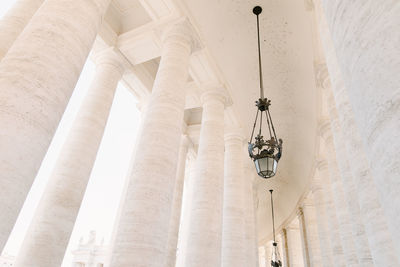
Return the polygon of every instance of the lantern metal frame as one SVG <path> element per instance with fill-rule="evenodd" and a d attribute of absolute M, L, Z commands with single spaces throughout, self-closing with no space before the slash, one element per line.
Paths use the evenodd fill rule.
<path fill-rule="evenodd" d="M 256 101 L 257 111 L 254 124 L 252 131 L 250 140 L 248 143 L 248 149 L 249 155 L 253 160 L 259 176 L 267 179 L 273 177 L 276 173 L 277 165 L 282 155 L 282 139 L 278 139 L 275 130 L 269 108 L 272 101 L 264 97 L 263 79 L 262 75 L 261 52 L 260 44 L 259 21 L 259 13 L 260 15 L 263 9 L 259 6 L 253 7 L 253 12 L 257 18 L 257 28 L 258 50 L 259 79 L 260 87 L 260 98 Z M 264 138 L 262 134 L 263 122 L 263 116 L 265 113 L 266 127 L 268 129 L 269 139 Z M 254 137 L 254 133 L 257 126 L 258 119 L 259 117 L 259 129 L 258 134 Z M 253 143 L 253 136 L 255 141 Z"/>

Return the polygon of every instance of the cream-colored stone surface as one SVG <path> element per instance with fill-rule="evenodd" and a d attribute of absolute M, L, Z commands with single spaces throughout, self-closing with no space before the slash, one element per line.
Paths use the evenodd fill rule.
<path fill-rule="evenodd" d="M 307 242 L 307 249 L 309 260 L 309 266 L 314 267 L 323 266 L 321 253 L 321 249 L 319 241 L 318 230 L 317 220 L 315 212 L 315 208 L 310 195 L 303 201 L 302 210 L 302 216 L 304 221 L 304 225 L 303 225 L 305 233 L 305 238 Z M 301 220 L 300 225 L 301 227 Z"/>
<path fill-rule="evenodd" d="M 171 216 L 179 147 L 182 130 L 183 114 L 185 99 L 185 90 L 184 86 L 187 79 L 189 60 L 193 42 L 192 33 L 185 21 L 173 26 L 166 34 L 164 38 L 161 59 L 157 74 L 144 118 L 142 130 L 138 138 L 138 154 L 135 158 L 129 180 L 126 197 L 124 201 L 115 241 L 112 258 L 110 266 L 161 266 L 165 264 L 166 256 L 166 248 L 168 240 L 169 223 Z"/>
<path fill-rule="evenodd" d="M 288 264 L 290 264 L 288 260 L 288 252 L 286 234 L 286 230 L 284 227 L 279 234 L 277 236 L 278 247 L 280 252 L 281 259 L 283 266 L 291 266 Z"/>
<path fill-rule="evenodd" d="M 289 261 L 290 267 L 304 267 L 304 263 L 303 256 L 302 247 L 299 228 L 296 226 L 290 226 L 286 228 L 287 238 L 287 242 Z"/>
<path fill-rule="evenodd" d="M 184 182 L 182 214 L 181 224 L 179 230 L 178 246 L 178 250 L 176 262 L 176 267 L 184 267 L 186 255 L 187 255 L 186 251 L 189 246 L 188 239 L 188 234 L 190 226 L 189 221 L 190 223 L 190 217 L 192 209 L 191 208 L 192 201 L 191 200 L 195 192 L 195 189 L 193 185 L 193 180 L 195 176 L 196 170 L 196 158 L 194 153 L 189 153 L 188 157 L 189 159 L 186 177 Z"/>
<path fill-rule="evenodd" d="M 178 160 L 175 185 L 174 189 L 173 198 L 172 211 L 169 226 L 167 249 L 166 267 L 175 267 L 176 263 L 176 257 L 178 241 L 178 237 L 180 224 L 183 192 L 185 175 L 186 160 L 187 158 L 188 149 L 190 142 L 188 139 L 187 135 L 183 135 L 181 139 Z"/>
<path fill-rule="evenodd" d="M 328 220 L 327 219 L 328 231 L 331 245 L 333 261 L 335 266 L 346 266 L 343 248 L 341 240 L 341 235 L 339 227 L 339 223 L 336 212 L 335 204 L 333 198 L 333 194 L 330 181 L 330 177 L 327 160 L 323 159 L 318 162 L 318 171 L 321 178 L 322 183 L 323 197 L 323 207 L 325 210 Z"/>
<path fill-rule="evenodd" d="M 226 267 L 240 267 L 246 265 L 245 221 L 244 188 L 245 182 L 243 156 L 243 148 L 244 138 L 240 133 L 234 132 L 229 132 L 225 134 L 224 181 L 224 187 L 223 192 L 224 196 L 223 203 L 222 243 L 222 247 L 221 266 Z"/>
<path fill-rule="evenodd" d="M 243 187 L 244 191 L 244 201 L 245 207 L 244 211 L 245 211 L 244 215 L 245 221 L 245 231 L 246 263 L 249 267 L 258 266 L 258 255 L 257 242 L 258 232 L 256 220 L 256 213 L 254 193 L 256 190 L 254 182 L 254 176 L 246 176 L 245 183 Z M 246 154 L 246 160 L 248 159 Z"/>
<path fill-rule="evenodd" d="M 321 179 L 317 173 L 313 180 L 312 187 L 313 199 L 315 208 L 318 227 L 318 234 L 320 245 L 321 250 L 322 262 L 324 267 L 334 267 L 332 245 L 330 240 L 330 236 L 328 222 L 329 219 L 326 213 L 325 208 L 325 202 Z"/>
<path fill-rule="evenodd" d="M 305 220 L 303 210 L 301 207 L 299 207 L 296 212 L 298 221 L 299 223 L 299 230 L 301 241 L 302 255 L 303 257 L 304 267 L 308 267 L 311 265 L 310 261 L 309 242 L 307 236 L 307 232 L 305 226 Z"/>
<path fill-rule="evenodd" d="M 266 264 L 267 257 L 266 259 L 266 250 L 265 246 L 262 246 L 258 247 L 259 262 L 259 266 L 256 267 L 264 267 L 268 266 Z"/>
<path fill-rule="evenodd" d="M 116 55 L 109 51 L 99 57 L 95 76 L 82 104 L 50 177 L 33 219 L 18 255 L 15 266 L 25 267 L 30 266 L 52 267 L 61 265 L 67 245 L 74 226 L 90 175 L 105 128 L 117 85 L 124 71 L 123 67 Z"/>
<path fill-rule="evenodd" d="M 196 172 L 193 178 L 194 194 L 192 197 L 190 221 L 188 236 L 188 247 L 186 249 L 185 267 L 221 266 L 221 260 L 222 215 L 223 204 L 224 150 L 224 108 L 225 96 L 217 89 L 211 89 L 202 94 L 203 110 L 198 151 L 196 165 Z"/>
<path fill-rule="evenodd" d="M 17 38 L 21 33 L 32 17 L 44 1 L 45 0 L 17 0 L 12 7 L 4 16 L 0 21 L 0 61 L 4 56 Z"/>
<path fill-rule="evenodd" d="M 366 1 L 331 1 L 323 0 L 322 4 L 340 68 L 342 70 L 343 80 L 347 90 L 349 102 L 353 111 L 354 120 L 359 131 L 363 146 L 370 164 L 371 170 L 393 240 L 398 255 L 400 255 L 400 232 L 398 228 L 400 224 L 400 158 L 398 154 L 400 147 L 400 78 L 398 74 L 400 66 L 400 58 L 399 54 L 400 40 L 397 34 L 400 30 L 400 2 L 391 0 L 379 1 L 370 0 Z"/>
<path fill-rule="evenodd" d="M 337 156 L 334 147 L 330 124 L 330 120 L 326 119 L 320 122 L 320 132 L 325 144 L 325 149 L 329 171 L 329 175 L 327 185 L 329 183 L 332 194 L 333 202 L 338 222 L 341 243 L 346 266 L 359 266 L 359 262 L 357 256 L 353 239 L 351 216 L 349 212 L 345 198 L 342 181 L 338 169 L 336 159 Z"/>
<path fill-rule="evenodd" d="M 97 33 L 104 13 L 111 0 L 90 0 L 86 1 L 64 0 L 47 0 L 41 7 L 7 53 L 0 63 L 0 97 L 1 101 L 0 110 L 0 147 L 2 152 L 0 156 L 0 188 L 4 189 L 0 197 L 0 208 L 3 212 L 0 222 L 0 249 L 4 246 L 15 221 L 38 170 L 69 99 Z"/>
<path fill-rule="evenodd" d="M 351 215 L 351 219 L 352 235 L 359 263 L 362 266 L 374 266 L 370 250 L 367 236 L 365 231 L 365 227 L 361 219 L 360 212 L 360 208 L 357 196 L 357 189 L 355 188 L 352 175 L 350 171 L 350 166 L 347 158 L 343 134 L 338 119 L 335 105 L 330 86 L 326 91 L 330 120 L 331 127 L 336 151 L 336 158 L 340 174 L 344 195 L 348 210 Z"/>
<path fill-rule="evenodd" d="M 265 254 L 264 261 L 263 263 L 265 267 L 270 267 L 271 265 L 271 259 L 273 246 L 272 243 L 274 241 L 270 241 L 266 242 L 266 243 L 264 247 L 265 249 Z M 261 262 L 260 265 L 261 267 Z"/>
<path fill-rule="evenodd" d="M 387 219 L 384 213 L 375 183 L 367 160 L 366 155 L 361 139 L 359 130 L 355 122 L 353 109 L 350 104 L 346 87 L 342 77 L 342 72 L 338 64 L 336 55 L 325 18 L 320 6 L 316 5 L 320 30 L 321 40 L 325 51 L 326 61 L 332 86 L 332 92 L 337 109 L 338 119 L 343 131 L 343 142 L 351 173 L 353 178 L 353 182 L 356 190 L 352 192 L 357 195 L 360 211 L 361 218 L 364 225 L 367 236 L 372 257 L 375 265 L 397 266 L 399 261 L 394 249 L 393 242 L 388 229 Z M 320 3 L 316 0 L 316 4 Z"/>

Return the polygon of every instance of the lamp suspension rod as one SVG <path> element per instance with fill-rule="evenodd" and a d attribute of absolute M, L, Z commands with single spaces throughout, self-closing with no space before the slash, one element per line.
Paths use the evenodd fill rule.
<path fill-rule="evenodd" d="M 257 17 L 257 29 L 258 47 L 258 54 L 259 72 L 260 92 L 260 99 L 264 99 L 264 93 L 263 82 L 262 71 L 261 56 L 260 41 L 259 24 L 259 14 L 260 12 L 261 14 L 261 7 L 259 7 L 260 9 L 259 13 L 258 14 L 256 13 L 255 13 Z"/>
<path fill-rule="evenodd" d="M 275 229 L 274 218 L 274 214 L 273 199 L 272 194 L 273 190 L 271 189 L 272 190 L 268 190 L 270 191 L 271 199 L 271 205 L 272 215 L 273 231 L 273 240 L 274 244 L 276 242 L 275 237 Z"/>

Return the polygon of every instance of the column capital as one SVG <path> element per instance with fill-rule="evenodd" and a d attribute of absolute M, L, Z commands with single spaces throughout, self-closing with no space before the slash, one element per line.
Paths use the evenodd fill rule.
<path fill-rule="evenodd" d="M 291 231 L 299 231 L 300 228 L 299 227 L 295 225 L 289 224 L 289 225 L 285 227 L 286 232 Z"/>
<path fill-rule="evenodd" d="M 321 180 L 319 180 L 315 178 L 313 180 L 313 184 L 311 186 L 310 190 L 314 193 L 320 191 L 318 190 L 322 190 L 322 185 L 320 181 Z"/>
<path fill-rule="evenodd" d="M 221 102 L 226 106 L 228 98 L 227 98 L 226 94 L 222 88 L 210 88 L 203 92 L 200 97 L 202 104 L 204 104 L 210 101 L 217 101 Z"/>
<path fill-rule="evenodd" d="M 231 129 L 228 129 L 224 135 L 224 138 L 225 144 L 237 144 L 241 145 L 244 143 L 245 139 L 245 138 L 241 130 L 241 128 L 235 128 Z"/>
<path fill-rule="evenodd" d="M 303 208 L 302 207 L 298 207 L 296 211 L 296 215 L 299 217 L 302 217 L 304 215 L 303 210 Z"/>
<path fill-rule="evenodd" d="M 314 204 L 312 199 L 313 195 L 312 197 L 312 192 L 310 192 L 304 199 L 302 205 L 303 212 L 304 214 L 304 209 L 306 209 L 308 207 L 314 207 Z"/>
<path fill-rule="evenodd" d="M 94 56 L 94 60 L 96 64 L 96 67 L 103 65 L 103 64 L 112 65 L 123 75 L 126 69 L 127 65 L 124 59 L 119 55 L 114 47 L 111 47 L 100 52 L 95 55 Z"/>
<path fill-rule="evenodd" d="M 321 117 L 323 118 L 320 118 L 318 128 L 319 128 L 319 132 L 320 136 L 324 139 L 325 142 L 330 141 L 328 140 L 332 139 L 332 134 L 330 122 L 329 118 L 325 117 Z"/>
<path fill-rule="evenodd" d="M 316 167 L 318 171 L 327 171 L 328 169 L 328 164 L 327 160 L 323 157 L 322 156 L 317 159 Z"/>
<path fill-rule="evenodd" d="M 178 42 L 182 44 L 187 45 L 191 52 L 194 52 L 201 49 L 203 45 L 202 44 L 199 37 L 196 32 L 194 28 L 190 22 L 187 18 L 183 18 L 176 21 L 165 29 L 162 35 L 162 43 L 165 44 L 169 42 Z"/>
<path fill-rule="evenodd" d="M 328 89 L 332 87 L 331 86 L 329 74 L 326 62 L 314 62 L 314 66 L 315 78 L 317 87 L 324 89 Z"/>
<path fill-rule="evenodd" d="M 182 134 L 180 146 L 186 149 L 188 149 L 192 144 L 192 143 L 188 135 L 186 134 Z"/>

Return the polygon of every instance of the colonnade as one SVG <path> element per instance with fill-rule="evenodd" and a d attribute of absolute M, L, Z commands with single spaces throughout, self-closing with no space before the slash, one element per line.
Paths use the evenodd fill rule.
<path fill-rule="evenodd" d="M 1 204 L 5 207 L 1 227 L 1 247 L 3 248 L 49 143 L 95 38 L 105 12 L 110 1 L 88 1 L 84 3 L 73 1 L 32 1 L 20 0 L 0 26 L 16 34 L 12 35 L 4 29 L 8 41 L 2 43 L 5 56 L 1 63 L 1 78 L 3 99 L 7 99 L 9 108 L 1 113 L 2 123 L 7 123 L 11 127 L 2 128 L 2 149 L 10 152 L 2 154 L 2 184 L 5 189 Z M 147 102 L 136 150 L 140 155 L 135 157 L 114 239 L 114 251 L 110 266 L 175 266 L 181 209 L 184 175 L 189 140 L 182 136 L 183 115 L 185 103 L 185 87 L 189 66 L 189 59 L 196 41 L 188 22 L 184 21 L 171 26 L 163 33 L 161 61 L 150 97 Z M 200 144 L 197 153 L 192 185 L 197 191 L 196 198 L 192 198 L 190 222 L 186 235 L 191 246 L 186 252 L 185 266 L 221 265 L 222 258 L 221 246 L 232 252 L 241 251 L 242 264 L 247 263 L 256 267 L 255 247 L 256 241 L 254 208 L 248 209 L 248 205 L 253 205 L 253 199 L 244 195 L 253 194 L 251 182 L 246 183 L 242 174 L 238 172 L 235 177 L 230 175 L 235 169 L 242 170 L 239 163 L 243 160 L 244 138 L 235 130 L 236 134 L 224 133 L 224 112 L 227 96 L 223 88 L 206 88 L 202 95 L 203 111 Z M 111 48 L 96 54 L 96 74 L 54 168 L 16 260 L 15 266 L 57 266 L 61 264 L 90 175 L 107 120 L 117 85 L 127 68 L 124 59 Z M 238 228 L 228 215 L 224 221 L 224 229 L 235 229 L 223 232 L 223 213 L 236 215 L 235 204 L 239 204 L 241 224 Z M 235 180 L 229 186 L 233 192 L 223 197 L 224 169 L 230 169 L 225 175 Z M 224 168 L 224 146 L 233 150 L 226 158 L 225 163 L 230 168 Z M 245 244 L 251 244 L 252 253 L 245 249 Z M 13 139 L 15 144 L 13 149 L 7 149 Z M 61 59 L 64 64 L 57 67 L 55 63 Z M 210 226 L 209 219 L 216 223 Z M 237 249 L 238 241 L 242 247 Z M 238 233 L 240 240 L 235 240 Z"/>
<path fill-rule="evenodd" d="M 389 32 L 400 27 L 400 18 L 392 13 L 400 10 L 400 5 L 391 1 L 376 2 L 354 1 L 350 4 L 346 1 L 313 1 L 318 29 L 318 38 L 324 55 L 318 55 L 315 63 L 316 83 L 322 94 L 323 106 L 319 127 L 321 155 L 316 164 L 316 170 L 310 182 L 310 189 L 299 203 L 297 212 L 290 221 L 283 225 L 277 238 L 284 266 L 298 266 L 300 256 L 296 253 L 302 249 L 303 262 L 299 266 L 400 266 L 400 257 L 398 251 L 398 233 L 393 226 L 399 226 L 398 215 L 394 215 L 399 206 L 396 197 L 391 195 L 394 191 L 398 192 L 400 184 L 390 179 L 394 176 L 399 177 L 399 172 L 393 166 L 398 166 L 398 157 L 391 154 L 394 148 L 399 146 L 399 142 L 392 139 L 398 132 L 393 124 L 400 117 L 399 110 L 388 108 L 399 104 L 399 79 L 390 73 L 399 67 L 400 58 L 392 47 L 399 44 L 399 39 Z M 373 65 L 374 60 L 378 61 L 377 71 L 384 74 L 378 78 Z M 265 241 L 259 250 L 267 250 L 269 241 Z M 293 224 L 298 228 L 295 239 L 290 238 L 294 233 Z M 377 52 L 384 48 L 383 41 L 387 42 L 385 51 Z M 382 179 L 384 172 L 387 176 L 385 180 Z M 270 258 L 264 258 L 263 261 L 268 262 Z M 301 237 L 302 242 L 295 241 Z M 373 27 L 368 29 L 367 24 Z"/>
<path fill-rule="evenodd" d="M 399 30 L 400 5 L 394 1 L 323 1 L 314 2 L 325 60 L 318 63 L 316 75 L 328 112 L 321 117 L 319 133 L 323 147 L 307 192 L 299 203 L 293 220 L 281 226 L 278 237 L 279 251 L 285 267 L 293 266 L 400 266 L 400 232 L 396 229 L 400 225 L 399 168 L 400 162 L 396 152 L 400 150 L 398 124 L 400 100 L 398 74 L 400 57 L 393 56 L 400 41 L 391 31 Z M 177 262 L 186 267 L 222 266 L 255 267 L 259 265 L 258 251 L 263 251 L 260 265 L 265 264 L 271 253 L 271 241 L 266 242 L 257 252 L 257 240 L 253 181 L 244 175 L 244 138 L 239 127 L 226 127 L 224 118 L 228 95 L 222 86 L 204 86 L 201 93 L 202 120 L 196 158 L 192 157 L 190 177 L 185 177 L 185 168 L 190 143 L 184 129 L 185 91 L 191 56 L 199 40 L 189 22 L 185 20 L 173 24 L 163 32 L 160 64 L 146 108 L 134 158 L 114 238 L 111 267 L 138 266 L 173 267 Z M 0 250 L 4 247 L 96 37 L 108 6 L 111 0 L 45 0 L 19 0 L 0 23 L 0 171 L 0 211 Z M 61 264 L 77 215 L 104 130 L 117 84 L 128 69 L 125 60 L 110 47 L 96 56 L 97 73 L 59 156 L 20 251 L 15 267 L 53 267 Z M 180 228 L 183 187 L 190 184 L 191 196 L 185 226 Z M 181 249 L 177 255 L 178 244 L 186 245 Z"/>

